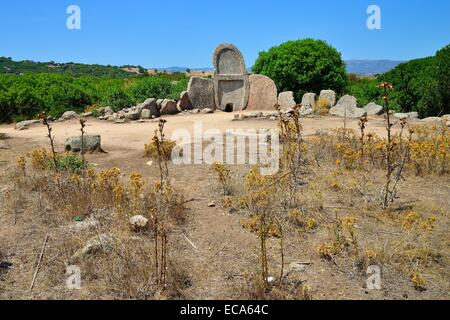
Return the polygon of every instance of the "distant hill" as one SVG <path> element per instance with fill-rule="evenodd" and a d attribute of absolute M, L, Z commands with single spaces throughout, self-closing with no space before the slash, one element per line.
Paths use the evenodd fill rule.
<path fill-rule="evenodd" d="M 27 60 L 23 61 L 14 61 L 10 58 L 4 57 L 0 57 L 0 73 L 11 73 L 15 74 L 30 73 L 51 73 L 70 74 L 77 77 L 87 75 L 108 78 L 125 78 L 147 73 L 154 73 L 154 69 L 159 72 L 178 73 L 184 73 L 188 69 L 192 72 L 211 72 L 212 68 L 208 67 L 200 68 L 194 68 L 175 66 L 164 68 L 151 68 L 147 70 L 140 66 L 134 66 L 130 65 L 122 66 L 98 65 L 97 64 L 63 63 L 57 63 L 52 61 L 48 62 L 36 62 Z M 359 75 L 369 75 L 382 74 L 391 70 L 404 61 L 382 60 L 349 60 L 345 62 L 347 66 L 347 72 Z M 251 68 L 248 68 L 248 72 L 251 72 Z"/>
<path fill-rule="evenodd" d="M 347 72 L 359 75 L 366 76 L 380 74 L 390 71 L 404 61 L 382 60 L 349 60 L 345 62 L 347 66 Z M 154 68 L 160 72 L 168 72 L 172 73 L 179 72 L 185 72 L 188 68 L 192 71 L 204 71 L 208 72 L 212 71 L 212 68 L 192 68 L 176 66 L 165 68 Z M 246 70 L 251 73 L 252 68 L 251 67 Z"/>
<path fill-rule="evenodd" d="M 391 70 L 398 66 L 405 61 L 381 60 L 349 60 L 345 62 L 347 66 L 347 72 L 353 74 L 369 76 L 370 75 L 382 74 Z"/>
<path fill-rule="evenodd" d="M 23 61 L 14 61 L 10 58 L 4 57 L 0 57 L 0 73 L 22 74 L 29 73 L 49 73 L 70 74 L 76 77 L 83 76 L 93 76 L 107 78 L 125 78 L 137 75 L 136 74 L 144 73 L 147 71 L 139 66 L 123 66 L 119 67 L 115 66 L 108 66 L 93 64 L 65 63 L 57 63 L 52 61 L 48 62 L 36 62 L 27 60 Z"/>
<path fill-rule="evenodd" d="M 208 67 L 202 68 L 194 68 L 175 66 L 171 66 L 173 67 L 162 68 L 158 68 L 148 69 L 151 70 L 157 70 L 160 72 L 165 72 L 174 73 L 178 72 L 183 73 L 188 69 L 191 71 L 212 71 L 212 68 L 206 68 Z"/>

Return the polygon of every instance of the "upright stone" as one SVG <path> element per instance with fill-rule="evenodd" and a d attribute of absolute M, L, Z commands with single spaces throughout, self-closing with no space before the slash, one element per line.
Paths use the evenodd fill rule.
<path fill-rule="evenodd" d="M 219 110 L 231 112 L 246 109 L 249 96 L 249 77 L 247 73 L 243 56 L 239 50 L 231 44 L 220 44 L 215 50 L 213 55 L 214 75 L 214 96 L 215 104 Z"/>
<path fill-rule="evenodd" d="M 319 98 L 328 99 L 330 102 L 331 107 L 335 106 L 336 102 L 336 93 L 332 90 L 322 90 L 320 93 L 320 94 Z"/>
<path fill-rule="evenodd" d="M 215 104 L 214 97 L 214 82 L 212 79 L 195 77 L 191 77 L 188 86 L 188 93 L 190 101 L 194 109 L 200 109 L 209 108 L 214 109 Z"/>
<path fill-rule="evenodd" d="M 275 110 L 275 106 L 277 103 L 277 88 L 274 81 L 268 77 L 263 75 L 253 74 L 249 76 L 249 96 L 247 108 L 249 110 Z"/>
<path fill-rule="evenodd" d="M 352 118 L 359 118 L 367 115 L 367 114 L 366 110 L 357 107 L 357 101 L 355 97 L 348 95 L 344 95 L 338 102 L 336 106 L 330 109 L 330 114 L 334 116 Z"/>
<path fill-rule="evenodd" d="M 300 110 L 300 114 L 303 116 L 312 114 L 313 113 L 315 108 L 315 104 L 316 94 L 314 93 L 307 93 L 303 95 L 301 104 L 302 106 Z"/>
<path fill-rule="evenodd" d="M 283 110 L 287 110 L 291 109 L 296 106 L 296 102 L 295 102 L 293 93 L 292 91 L 288 91 L 286 92 L 281 92 L 278 97 L 278 103 L 282 111 Z"/>

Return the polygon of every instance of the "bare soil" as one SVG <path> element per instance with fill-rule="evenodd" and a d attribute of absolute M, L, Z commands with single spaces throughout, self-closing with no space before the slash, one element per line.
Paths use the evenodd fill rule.
<path fill-rule="evenodd" d="M 245 278 L 248 273 L 255 271 L 258 260 L 258 239 L 256 235 L 245 230 L 240 223 L 242 216 L 232 213 L 220 204 L 221 197 L 214 175 L 206 165 L 170 165 L 170 172 L 175 182 L 175 187 L 189 199 L 187 223 L 170 237 L 175 249 L 172 254 L 174 259 L 182 262 L 184 270 L 189 274 L 190 284 L 183 293 L 186 299 L 224 299 L 239 298 L 239 288 L 245 285 Z M 88 283 L 79 293 L 65 290 L 65 269 L 55 276 L 57 280 L 48 282 L 45 278 L 47 268 L 65 257 L 45 256 L 33 292 L 28 290 L 45 234 L 54 230 L 56 226 L 46 225 L 45 216 L 28 215 L 27 210 L 33 211 L 32 204 L 20 215 L 15 226 L 11 214 L 4 204 L 4 198 L 0 192 L 0 261 L 9 261 L 13 266 L 7 270 L 0 270 L 0 298 L 7 299 L 100 299 L 109 297 L 108 288 L 104 288 L 104 294 L 91 290 Z M 387 270 L 382 291 L 370 291 L 365 288 L 367 276 L 347 268 L 322 259 L 317 254 L 317 245 L 328 236 L 326 230 L 305 234 L 289 233 L 286 246 L 286 263 L 294 262 L 307 263 L 306 271 L 301 275 L 302 281 L 312 288 L 313 299 L 450 299 L 448 272 L 433 280 L 426 291 L 421 292 L 414 289 L 407 277 L 394 270 Z M 86 129 L 87 134 L 101 134 L 102 146 L 107 153 L 91 154 L 86 155 L 87 159 L 102 168 L 119 167 L 126 175 L 139 170 L 151 180 L 157 177 L 157 168 L 144 165 L 149 160 L 143 157 L 143 146 L 150 141 L 158 126 L 157 122 L 117 124 L 89 118 Z M 45 128 L 39 125 L 23 131 L 15 131 L 13 125 L 0 125 L 0 132 L 8 134 L 9 139 L 2 141 L 7 149 L 0 149 L 0 190 L 13 184 L 8 175 L 18 156 L 48 145 Z M 174 130 L 180 128 L 193 132 L 194 121 L 201 121 L 205 130 L 211 128 L 224 129 L 276 128 L 278 121 L 256 120 L 232 121 L 233 114 L 218 113 L 203 115 L 181 115 L 167 117 L 166 134 L 169 138 Z M 434 203 L 448 214 L 450 194 L 450 178 L 423 177 L 409 180 L 411 190 L 405 187 L 402 203 Z M 319 130 L 343 127 L 343 119 L 329 117 L 303 119 L 305 137 L 313 135 Z M 52 124 L 58 149 L 62 151 L 64 139 L 79 134 L 79 123 L 75 121 Z M 270 241 L 271 269 L 276 276 L 279 266 L 278 240 Z M 382 117 L 377 117 L 369 120 L 368 130 L 383 136 L 385 131 Z M 326 193 L 325 198 L 330 209 L 324 213 L 333 216 L 336 210 L 331 208 L 339 206 L 339 196 Z M 236 166 L 232 168 L 234 175 L 242 177 L 249 168 L 245 166 Z M 347 127 L 358 130 L 358 120 L 347 120 Z M 372 229 L 360 230 L 363 238 L 365 232 L 377 232 Z M 216 207 L 207 207 L 211 201 L 216 201 Z M 331 168 L 322 168 L 324 177 Z M 338 212 L 345 215 L 345 207 Z M 54 246 L 50 235 L 49 246 Z M 194 244 L 196 249 L 187 241 L 186 237 Z"/>

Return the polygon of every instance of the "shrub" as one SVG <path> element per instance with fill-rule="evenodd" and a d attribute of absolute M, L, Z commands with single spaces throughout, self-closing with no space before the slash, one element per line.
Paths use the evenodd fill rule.
<path fill-rule="evenodd" d="M 266 75 L 274 80 L 279 91 L 294 91 L 297 99 L 300 99 L 305 92 L 314 92 L 318 93 L 324 88 L 329 88 L 341 94 L 347 83 L 346 68 L 339 52 L 322 40 L 304 39 L 305 40 L 289 41 L 272 48 L 266 52 L 260 52 L 259 56 L 253 67 L 253 72 Z"/>
<path fill-rule="evenodd" d="M 161 148 L 163 152 L 163 157 L 166 161 L 171 159 L 171 154 L 173 149 L 176 145 L 176 142 L 169 140 L 164 140 L 161 144 Z M 157 159 L 158 157 L 158 150 L 156 145 L 153 141 L 149 144 L 145 144 L 144 147 L 145 156 L 150 158 Z"/>
<path fill-rule="evenodd" d="M 165 98 L 169 97 L 172 91 L 173 85 L 171 81 L 158 76 L 148 76 L 139 79 L 131 86 L 130 91 L 130 95 L 134 102 L 138 103 L 146 100 L 147 98 L 152 97 L 157 99 L 161 98 Z"/>
<path fill-rule="evenodd" d="M 380 80 L 392 83 L 395 89 L 391 97 L 391 103 L 394 109 L 406 112 L 413 111 L 418 111 L 421 117 L 435 116 L 441 114 L 445 114 L 450 112 L 449 96 L 450 68 L 450 45 L 437 52 L 436 56 L 414 60 L 401 64 L 394 69 L 381 76 Z"/>

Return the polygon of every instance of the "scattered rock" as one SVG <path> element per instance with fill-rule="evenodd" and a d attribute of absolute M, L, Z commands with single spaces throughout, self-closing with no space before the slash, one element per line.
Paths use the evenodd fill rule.
<path fill-rule="evenodd" d="M 283 274 L 288 275 L 294 273 L 300 273 L 305 271 L 306 267 L 306 265 L 294 262 L 292 263 L 290 263 L 285 269 L 285 273 Z"/>
<path fill-rule="evenodd" d="M 161 107 L 160 114 L 163 115 L 171 115 L 176 114 L 180 112 L 177 108 L 177 104 L 175 100 L 169 99 L 164 99 L 162 103 L 161 102 Z"/>
<path fill-rule="evenodd" d="M 214 90 L 214 83 L 213 79 L 208 79 L 197 77 L 191 77 L 188 86 L 188 95 L 190 99 L 193 108 L 203 109 L 208 108 L 213 109 L 215 105 Z"/>
<path fill-rule="evenodd" d="M 394 117 L 400 119 L 412 119 L 410 120 L 418 119 L 419 115 L 418 116 L 418 112 L 411 112 L 407 113 L 394 113 Z"/>
<path fill-rule="evenodd" d="M 138 120 L 140 117 L 140 111 L 136 109 L 132 109 L 125 113 L 125 118 L 129 120 Z"/>
<path fill-rule="evenodd" d="M 276 282 L 276 278 L 272 276 L 269 276 L 267 279 L 268 284 L 272 285 L 273 284 Z"/>
<path fill-rule="evenodd" d="M 84 152 L 88 151 L 93 152 L 97 151 L 99 152 L 103 152 L 102 148 L 101 147 L 101 139 L 100 135 L 85 135 L 84 138 Z M 81 140 L 81 136 L 75 136 L 77 137 L 73 137 L 66 139 L 65 144 L 65 151 L 80 152 L 81 150 L 82 144 Z"/>
<path fill-rule="evenodd" d="M 141 111 L 140 118 L 145 120 L 146 119 L 151 119 L 152 115 L 150 110 L 148 109 L 144 109 Z"/>
<path fill-rule="evenodd" d="M 23 130 L 27 129 L 32 126 L 38 124 L 40 124 L 40 120 L 25 120 L 27 121 L 23 121 L 16 124 L 15 129 L 20 131 Z"/>
<path fill-rule="evenodd" d="M 67 111 L 61 116 L 60 120 L 64 120 L 63 121 L 67 120 L 76 119 L 80 117 L 76 112 L 72 111 Z"/>
<path fill-rule="evenodd" d="M 205 114 L 209 114 L 214 113 L 214 110 L 210 108 L 204 108 L 200 110 L 200 113 Z"/>
<path fill-rule="evenodd" d="M 96 229 L 100 224 L 98 220 L 94 218 L 90 218 L 83 221 L 77 222 L 76 222 L 73 224 L 69 225 L 67 229 L 72 232 L 76 232 L 75 233 L 89 230 L 94 229 Z"/>
<path fill-rule="evenodd" d="M 148 98 L 150 99 L 147 99 L 142 103 L 136 106 L 137 111 L 140 112 L 142 118 L 142 111 L 145 110 L 149 110 L 151 115 L 151 116 L 158 117 L 159 117 L 159 110 L 158 105 L 156 99 L 152 98 Z M 147 114 L 148 114 L 148 112 L 144 113 Z"/>
<path fill-rule="evenodd" d="M 91 112 L 84 112 L 86 113 L 82 113 L 81 116 L 81 117 L 85 118 L 90 117 L 92 117 L 93 113 Z"/>
<path fill-rule="evenodd" d="M 194 114 L 198 114 L 200 111 L 200 109 L 193 109 L 188 111 L 190 112 L 188 113 Z"/>
<path fill-rule="evenodd" d="M 292 91 L 286 91 L 288 92 L 283 92 L 279 94 L 278 99 L 278 103 L 282 111 L 283 110 L 287 110 L 291 109 L 296 106 L 296 103 L 294 99 L 294 95 Z"/>
<path fill-rule="evenodd" d="M 330 109 L 330 115 L 341 117 L 354 118 L 359 118 L 367 115 L 367 114 L 366 110 L 357 107 L 357 105 L 356 98 L 352 96 L 346 95 L 345 94 L 338 102 L 336 106 Z"/>
<path fill-rule="evenodd" d="M 108 234 L 102 234 L 90 239 L 83 248 L 76 251 L 74 255 L 70 258 L 71 263 L 75 262 L 81 259 L 84 259 L 95 254 L 100 253 L 110 252 L 113 248 L 117 241 L 112 235 Z"/>
<path fill-rule="evenodd" d="M 259 118 L 263 117 L 263 113 L 261 112 L 253 112 L 248 115 L 248 116 L 252 118 Z"/>
<path fill-rule="evenodd" d="M 114 120 L 115 125 L 116 124 L 123 124 L 127 122 L 126 119 L 118 119 L 120 118 Z"/>
<path fill-rule="evenodd" d="M 148 223 L 149 220 L 141 215 L 138 215 L 131 217 L 129 221 L 130 221 L 130 224 L 133 231 L 139 231 L 144 229 L 147 227 Z"/>
<path fill-rule="evenodd" d="M 111 115 L 115 112 L 114 111 L 111 107 L 107 106 L 108 107 L 105 107 L 103 112 L 105 116 Z"/>
<path fill-rule="evenodd" d="M 439 117 L 429 117 L 425 118 L 419 121 L 424 122 L 440 122 L 443 120 Z"/>
<path fill-rule="evenodd" d="M 207 207 L 209 207 L 211 208 L 216 207 L 216 205 L 214 201 L 213 201 L 209 203 L 208 202 Z"/>
<path fill-rule="evenodd" d="M 375 104 L 377 103 L 371 102 L 365 106 L 364 109 L 365 110 L 366 110 L 368 116 L 375 115 L 380 115 L 384 113 L 384 109 L 382 106 Z"/>
<path fill-rule="evenodd" d="M 159 111 L 161 109 L 161 105 L 164 100 L 165 99 L 157 99 L 157 107 Z"/>
<path fill-rule="evenodd" d="M 268 77 L 263 75 L 253 74 L 249 76 L 249 86 L 250 84 L 249 97 L 247 106 L 247 110 L 274 110 L 278 100 L 277 95 L 277 88 L 274 81 Z"/>
<path fill-rule="evenodd" d="M 326 99 L 330 101 L 330 103 L 331 107 L 335 106 L 336 102 L 336 93 L 332 90 L 322 90 L 320 93 L 320 94 L 319 98 Z"/>
<path fill-rule="evenodd" d="M 192 105 L 189 97 L 189 93 L 187 91 L 183 91 L 180 95 L 180 99 L 177 104 L 178 109 L 181 111 L 192 109 Z"/>
<path fill-rule="evenodd" d="M 1 189 L 0 192 L 1 193 L 7 193 L 11 190 L 10 189 L 9 187 L 5 187 Z"/>

